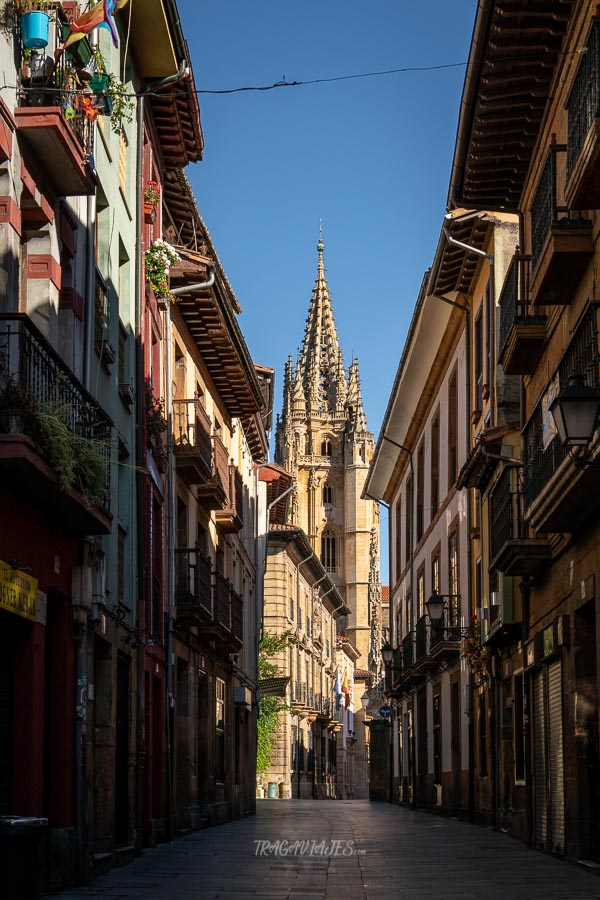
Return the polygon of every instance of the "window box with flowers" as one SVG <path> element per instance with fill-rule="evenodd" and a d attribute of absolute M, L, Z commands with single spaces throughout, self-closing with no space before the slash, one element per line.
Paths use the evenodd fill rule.
<path fill-rule="evenodd" d="M 157 299 L 171 302 L 174 298 L 170 291 L 169 273 L 171 266 L 179 262 L 181 258 L 175 248 L 162 239 L 157 239 L 145 252 L 146 277 Z"/>
<path fill-rule="evenodd" d="M 146 188 L 144 191 L 144 218 L 146 223 L 153 224 L 156 216 L 156 211 L 160 202 L 160 187 L 156 181 L 148 180 L 146 183 Z"/>

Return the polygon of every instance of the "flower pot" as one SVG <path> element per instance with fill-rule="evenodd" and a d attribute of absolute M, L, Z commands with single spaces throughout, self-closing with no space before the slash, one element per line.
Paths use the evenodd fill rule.
<path fill-rule="evenodd" d="M 95 73 L 92 77 L 89 83 L 90 87 L 93 91 L 102 93 L 106 91 L 108 87 L 109 81 L 109 75 L 103 74 Z"/>
<path fill-rule="evenodd" d="M 49 16 L 46 12 L 36 11 L 31 11 L 22 15 L 20 21 L 22 38 L 24 47 L 28 49 L 41 49 L 47 46 L 49 38 Z"/>
<path fill-rule="evenodd" d="M 144 221 L 148 224 L 154 224 L 156 216 L 156 206 L 148 202 L 144 202 L 143 206 L 144 210 Z"/>

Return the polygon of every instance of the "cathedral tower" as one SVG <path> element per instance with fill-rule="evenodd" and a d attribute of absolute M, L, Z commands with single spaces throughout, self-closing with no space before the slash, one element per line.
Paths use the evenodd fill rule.
<path fill-rule="evenodd" d="M 310 303 L 302 345 L 295 366 L 291 355 L 285 367 L 282 413 L 277 422 L 275 460 L 296 476 L 297 486 L 293 496 L 292 519 L 307 533 L 313 549 L 336 584 L 352 612 L 345 621 L 345 636 L 354 642 L 361 654 L 357 667 L 373 670 L 377 668 L 382 640 L 381 595 L 379 576 L 379 508 L 376 502 L 361 497 L 374 447 L 374 436 L 368 430 L 361 392 L 358 360 L 354 359 L 346 371 L 338 339 L 323 259 L 324 246 L 321 234 L 319 241 L 317 276 Z"/>

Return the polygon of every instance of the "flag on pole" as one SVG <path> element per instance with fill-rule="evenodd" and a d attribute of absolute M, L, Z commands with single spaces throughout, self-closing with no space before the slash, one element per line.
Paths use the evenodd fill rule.
<path fill-rule="evenodd" d="M 336 676 L 334 686 L 334 690 L 336 705 L 336 710 L 340 710 L 341 706 L 342 689 L 339 670 L 336 670 Z"/>

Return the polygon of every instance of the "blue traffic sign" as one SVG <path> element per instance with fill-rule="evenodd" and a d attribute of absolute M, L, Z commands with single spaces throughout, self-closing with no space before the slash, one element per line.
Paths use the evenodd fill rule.
<path fill-rule="evenodd" d="M 381 706 L 379 710 L 379 713 L 381 717 L 386 718 L 390 717 L 392 712 L 392 709 L 388 704 Z"/>

